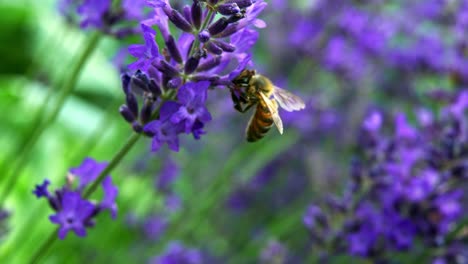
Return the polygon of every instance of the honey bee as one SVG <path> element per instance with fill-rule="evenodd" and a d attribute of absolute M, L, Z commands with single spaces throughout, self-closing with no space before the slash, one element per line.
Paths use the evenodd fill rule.
<path fill-rule="evenodd" d="M 281 135 L 283 132 L 283 124 L 278 112 L 278 105 L 286 111 L 297 111 L 305 108 L 305 104 L 301 98 L 283 89 L 276 86 L 265 76 L 257 74 L 255 70 L 244 69 L 232 82 L 231 91 L 231 96 L 236 110 L 242 113 L 246 112 L 252 107 L 256 105 L 256 110 L 250 119 L 246 129 L 246 138 L 248 142 L 254 142 L 262 139 L 274 123 Z"/>

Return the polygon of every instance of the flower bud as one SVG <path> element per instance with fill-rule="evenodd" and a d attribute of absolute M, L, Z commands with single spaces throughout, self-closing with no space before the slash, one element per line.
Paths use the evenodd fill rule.
<path fill-rule="evenodd" d="M 237 5 L 240 9 L 244 9 L 252 5 L 253 4 L 252 0 L 231 0 L 227 2 L 238 4 Z"/>
<path fill-rule="evenodd" d="M 137 122 L 133 122 L 132 125 L 133 130 L 138 133 L 141 133 L 143 131 L 143 127 Z M 152 134 L 151 136 L 153 136 Z"/>
<path fill-rule="evenodd" d="M 161 60 L 153 62 L 153 66 L 154 66 L 165 75 L 169 77 L 173 77 L 179 75 L 179 73 L 178 69 L 177 69 L 165 61 L 164 60 Z"/>
<path fill-rule="evenodd" d="M 227 52 L 234 52 L 235 50 L 235 46 L 229 43 L 222 41 L 216 40 L 211 41 L 214 43 L 224 51 Z"/>
<path fill-rule="evenodd" d="M 128 93 L 126 97 L 126 103 L 129 109 L 133 114 L 135 117 L 138 116 L 138 103 L 136 98 L 133 93 Z"/>
<path fill-rule="evenodd" d="M 202 10 L 200 2 L 197 0 L 195 0 L 192 5 L 191 10 L 191 15 L 192 21 L 194 25 L 197 29 L 200 29 L 202 17 Z"/>
<path fill-rule="evenodd" d="M 140 113 L 140 121 L 144 124 L 145 124 L 150 121 L 152 113 L 153 107 L 153 103 L 148 101 L 146 101 L 143 106 Z"/>
<path fill-rule="evenodd" d="M 128 94 L 129 92 L 129 86 L 131 77 L 126 73 L 125 73 L 121 75 L 122 88 L 125 94 Z"/>
<path fill-rule="evenodd" d="M 237 27 L 236 23 L 231 23 L 233 24 L 228 24 L 229 26 L 223 31 L 216 36 L 218 38 L 224 38 L 230 36 L 239 31 L 239 29 Z"/>
<path fill-rule="evenodd" d="M 205 43 L 205 42 L 209 41 L 210 37 L 210 35 L 208 31 L 206 30 L 204 30 L 198 34 L 198 38 L 201 43 Z"/>
<path fill-rule="evenodd" d="M 131 78 L 130 84 L 131 90 L 131 91 L 135 92 L 140 93 L 143 91 L 149 91 L 147 86 L 148 86 L 149 81 L 146 75 L 141 72 L 142 71 L 137 71 Z"/>
<path fill-rule="evenodd" d="M 167 86 L 167 88 L 171 89 L 175 89 L 179 88 L 182 84 L 182 79 L 178 77 L 176 78 L 174 78 L 168 81 Z"/>
<path fill-rule="evenodd" d="M 185 69 L 184 69 L 186 74 L 190 74 L 192 73 L 197 69 L 199 62 L 200 59 L 195 57 L 190 57 L 185 64 Z"/>
<path fill-rule="evenodd" d="M 214 35 L 216 35 L 220 33 L 229 25 L 226 18 L 224 17 L 222 17 L 219 19 L 208 28 L 209 33 L 213 36 Z"/>
<path fill-rule="evenodd" d="M 176 10 L 173 9 L 169 11 L 168 9 L 164 9 L 165 12 L 171 22 L 177 27 L 182 30 L 186 32 L 192 32 L 192 28 L 191 24 L 187 21 L 181 13 Z"/>
<path fill-rule="evenodd" d="M 191 78 L 192 81 L 205 81 L 214 82 L 220 79 L 221 78 L 217 75 L 196 75 Z"/>
<path fill-rule="evenodd" d="M 161 91 L 160 87 L 156 82 L 156 81 L 152 79 L 151 78 L 150 83 L 148 87 L 151 93 L 156 97 L 160 96 L 161 95 Z"/>
<path fill-rule="evenodd" d="M 191 13 L 191 7 L 189 5 L 185 5 L 183 8 L 183 13 L 184 17 L 188 22 L 192 24 Z"/>
<path fill-rule="evenodd" d="M 135 122 L 135 117 L 128 107 L 126 106 L 128 105 L 122 105 L 119 109 L 119 111 L 122 116 L 127 122 L 132 123 L 134 120 Z"/>
<path fill-rule="evenodd" d="M 207 60 L 206 60 L 198 66 L 197 71 L 198 72 L 202 72 L 210 70 L 217 66 L 221 63 L 221 58 L 218 56 L 216 56 L 211 58 Z"/>
<path fill-rule="evenodd" d="M 220 47 L 211 41 L 207 43 L 204 46 L 209 52 L 217 55 L 221 55 L 223 51 Z"/>
<path fill-rule="evenodd" d="M 181 63 L 183 62 L 180 52 L 176 43 L 175 42 L 174 38 L 171 34 L 166 41 L 165 43 L 166 43 L 167 48 L 170 55 L 176 62 Z"/>
<path fill-rule="evenodd" d="M 222 4 L 217 6 L 217 11 L 221 14 L 227 16 L 233 15 L 241 12 L 241 10 L 237 4 L 235 3 L 225 3 L 227 4 Z"/>

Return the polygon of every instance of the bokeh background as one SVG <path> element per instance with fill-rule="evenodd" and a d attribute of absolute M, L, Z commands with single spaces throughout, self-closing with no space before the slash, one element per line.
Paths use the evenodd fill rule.
<path fill-rule="evenodd" d="M 392 116 L 399 112 L 408 113 L 410 122 L 417 122 L 424 113 L 438 110 L 432 99 L 455 93 L 467 85 L 468 77 L 468 5 L 465 1 L 417 0 L 406 1 L 272 0 L 260 16 L 269 25 L 261 31 L 253 52 L 255 68 L 278 85 L 302 97 L 306 103 L 306 110 L 291 113 L 281 112 L 285 125 L 285 133 L 281 137 L 273 128 L 262 141 L 252 144 L 245 142 L 244 133 L 250 114 L 240 114 L 233 109 L 229 90 L 210 90 L 207 105 L 214 119 L 206 127 L 207 134 L 199 141 L 183 135 L 180 152 L 174 153 L 165 148 L 156 153 L 150 153 L 150 139 L 142 139 L 112 174 L 119 188 L 117 220 L 113 220 L 107 215 L 100 215 L 96 227 L 90 229 L 85 239 L 70 233 L 64 241 L 57 241 L 43 260 L 47 263 L 144 263 L 163 253 L 174 240 L 204 255 L 202 263 L 318 263 L 326 250 L 315 246 L 302 219 L 308 206 L 323 201 L 328 194 L 340 194 L 349 183 L 351 164 L 357 153 L 362 122 L 371 111 L 381 111 L 391 127 Z M 121 66 L 133 61 L 125 52 L 127 44 L 143 42 L 139 35 L 121 39 L 103 37 L 90 59 L 83 68 L 74 91 L 66 100 L 57 118 L 49 119 L 55 104 L 61 100 L 59 90 L 93 31 L 82 29 L 58 12 L 56 0 L 0 1 L 0 121 L 0 185 L 3 192 L 1 230 L 0 263 L 27 263 L 54 228 L 48 217 L 52 212 L 46 202 L 38 199 L 30 192 L 46 177 L 57 187 L 64 183 L 68 169 L 79 165 L 84 157 L 92 157 L 99 161 L 109 160 L 133 131 L 117 112 L 124 100 L 120 80 Z M 39 119 L 48 124 L 34 145 L 25 145 Z M 372 258 L 341 256 L 329 261 L 336 263 L 374 263 Z M 413 258 L 400 257 L 401 263 L 415 263 Z M 174 7 L 191 1 L 171 1 Z M 162 187 L 161 177 L 169 178 L 169 183 Z M 417 257 L 426 254 L 420 247 Z M 172 263 L 193 263 L 180 260 Z"/>

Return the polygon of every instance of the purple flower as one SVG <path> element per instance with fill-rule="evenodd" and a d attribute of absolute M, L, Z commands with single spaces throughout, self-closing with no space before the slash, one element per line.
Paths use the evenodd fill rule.
<path fill-rule="evenodd" d="M 410 140 L 415 139 L 417 135 L 415 130 L 408 122 L 405 115 L 403 113 L 399 113 L 396 117 L 395 119 L 396 133 L 397 137 Z"/>
<path fill-rule="evenodd" d="M 130 45 L 128 49 L 130 54 L 139 59 L 129 65 L 128 64 L 128 68 L 134 70 L 140 70 L 144 72 L 147 72 L 153 61 L 159 57 L 159 49 L 155 39 L 156 32 L 150 27 L 142 23 L 141 26 L 145 42 L 144 46 L 143 44 Z"/>
<path fill-rule="evenodd" d="M 266 24 L 257 18 L 266 5 L 265 1 L 239 1 L 207 4 L 197 1 L 178 10 L 172 7 L 167 0 L 152 0 L 147 2 L 154 10 L 155 15 L 150 19 L 141 22 L 145 45 L 133 45 L 129 47 L 130 54 L 137 58 L 137 61 L 129 65 L 130 69 L 138 71 L 133 75 L 125 74 L 122 81 L 127 103 L 119 109 L 121 114 L 137 133 L 143 132 L 148 136 L 153 138 L 151 150 L 158 151 L 165 142 L 172 151 L 179 151 L 179 133 L 192 134 L 195 139 L 200 139 L 201 135 L 205 134 L 204 127 L 212 118 L 205 105 L 209 86 L 231 86 L 231 80 L 243 70 L 250 61 L 250 51 L 259 35 L 251 26 L 263 28 Z M 151 26 L 157 26 L 163 38 L 164 44 L 160 51 L 155 41 L 155 33 Z M 134 87 L 145 86 L 142 100 L 136 98 L 142 94 L 136 94 Z M 144 102 L 144 106 L 139 109 L 139 100 Z M 215 16 L 217 12 L 223 16 Z M 170 21 L 174 27 L 169 27 Z M 154 111 L 159 108 L 159 113 Z"/>
<path fill-rule="evenodd" d="M 79 19 L 80 28 L 87 29 L 92 28 L 113 36 L 117 38 L 122 38 L 139 32 L 137 28 L 135 28 L 135 22 L 145 19 L 147 15 L 144 9 L 146 5 L 146 0 L 127 0 L 119 1 L 119 5 L 112 4 L 112 0 L 59 0 L 58 7 L 59 11 L 68 21 L 77 24 Z"/>
<path fill-rule="evenodd" d="M 113 185 L 111 177 L 106 177 L 103 182 L 102 185 L 104 192 L 104 197 L 101 203 L 100 204 L 100 208 L 109 210 L 111 213 L 112 218 L 115 219 L 117 214 L 117 206 L 115 201 L 118 194 L 118 190 L 116 186 Z"/>
<path fill-rule="evenodd" d="M 52 223 L 60 225 L 59 238 L 64 239 L 70 229 L 77 235 L 81 237 L 86 236 L 86 228 L 94 226 L 94 219 L 102 210 L 109 210 L 113 219 L 115 219 L 117 211 L 117 206 L 115 202 L 118 192 L 117 187 L 113 185 L 110 177 L 108 175 L 103 181 L 102 186 L 104 193 L 104 197 L 100 203 L 89 201 L 83 198 L 83 193 L 86 187 L 92 183 L 100 175 L 107 165 L 106 163 L 99 163 L 90 158 L 85 158 L 79 167 L 69 169 L 72 176 L 77 176 L 79 179 L 79 185 L 73 189 L 75 179 L 77 178 L 68 176 L 66 185 L 59 189 L 57 189 L 51 194 L 48 190 L 49 180 L 45 180 L 42 185 L 37 185 L 33 193 L 39 198 L 43 197 L 47 199 L 49 204 L 56 213 L 48 217 Z"/>
<path fill-rule="evenodd" d="M 143 226 L 144 233 L 146 237 L 152 240 L 158 240 L 160 237 L 166 230 L 168 223 L 168 221 L 164 218 L 160 216 L 154 215 L 149 217 L 144 221 Z"/>
<path fill-rule="evenodd" d="M 198 120 L 203 123 L 205 123 L 211 120 L 211 116 L 204 104 L 205 104 L 207 96 L 207 90 L 210 85 L 210 83 L 206 81 L 203 82 L 191 83 L 186 84 L 180 88 L 177 97 L 178 101 L 181 105 L 177 112 L 173 114 L 170 120 L 175 124 L 179 124 L 180 123 L 184 124 L 186 133 L 191 133 L 194 124 L 196 120 Z"/>
<path fill-rule="evenodd" d="M 84 188 L 90 183 L 96 179 L 100 174 L 107 166 L 107 162 L 99 163 L 93 159 L 88 157 L 83 160 L 83 161 L 80 165 L 80 166 L 74 168 L 70 168 L 69 172 L 74 176 L 78 177 L 79 179 L 79 184 L 78 189 L 82 190 Z"/>
<path fill-rule="evenodd" d="M 65 191 L 62 195 L 62 208 L 56 214 L 49 217 L 50 221 L 61 226 L 58 234 L 60 239 L 64 239 L 69 231 L 72 230 L 77 235 L 81 237 L 86 236 L 86 227 L 92 226 L 90 219 L 97 208 L 90 202 L 86 200 L 82 199 L 80 193 L 72 191 Z"/>
<path fill-rule="evenodd" d="M 462 110 L 452 111 L 450 107 L 441 108 L 441 113 L 431 116 L 431 121 L 419 120 L 421 124 L 410 125 L 406 119 L 406 115 L 399 113 L 395 117 L 393 134 L 386 134 L 384 129 L 372 134 L 374 143 L 359 145 L 359 157 L 355 160 L 349 186 L 345 191 L 343 209 L 337 210 L 328 205 L 330 212 L 321 213 L 323 209 L 311 206 L 304 217 L 304 224 L 311 232 L 313 242 L 342 241 L 334 249 L 327 248 L 327 254 L 349 254 L 376 260 L 386 260 L 392 252 L 402 252 L 416 250 L 414 241 L 418 241 L 433 252 L 446 250 L 457 244 L 457 239 L 444 240 L 445 236 L 453 231 L 463 216 L 463 204 L 465 184 L 460 174 L 461 168 L 458 162 L 468 159 L 467 152 L 459 151 L 461 149 L 468 149 L 468 143 L 462 135 L 468 125 L 453 117 L 453 112 L 462 112 Z M 318 217 L 339 219 L 331 225 L 319 225 Z M 360 132 L 365 136 L 375 129 L 367 117 L 362 126 L 371 127 Z M 464 106 L 457 99 L 454 104 Z M 463 120 L 467 118 L 463 114 L 459 117 Z M 332 216 L 324 213 L 342 214 Z"/>
<path fill-rule="evenodd" d="M 172 242 L 163 254 L 154 258 L 150 263 L 155 264 L 199 264 L 203 263 L 202 255 L 200 251 L 195 249 L 189 249 L 184 247 L 181 243 L 177 242 Z"/>
<path fill-rule="evenodd" d="M 378 132 L 380 129 L 382 125 L 383 120 L 382 119 L 382 115 L 378 112 L 374 111 L 364 120 L 363 124 L 363 128 L 370 132 Z"/>
<path fill-rule="evenodd" d="M 144 131 L 153 137 L 151 151 L 158 151 L 163 144 L 166 143 L 170 149 L 177 152 L 179 149 L 179 143 L 178 134 L 180 134 L 183 128 L 180 124 L 174 124 L 169 121 L 172 115 L 178 111 L 179 105 L 175 102 L 170 101 L 163 104 L 160 111 L 160 116 L 159 120 L 155 120 L 150 122 L 144 127 Z"/>
<path fill-rule="evenodd" d="M 180 197 L 175 194 L 167 194 L 164 201 L 165 208 L 170 212 L 176 212 L 181 208 L 182 204 Z"/>
<path fill-rule="evenodd" d="M 169 192 L 171 184 L 174 182 L 179 174 L 179 168 L 175 162 L 171 159 L 167 159 L 165 163 L 164 162 L 163 167 L 160 172 L 156 182 L 156 188 L 160 191 L 165 192 Z"/>
<path fill-rule="evenodd" d="M 460 93 L 457 97 L 455 103 L 450 106 L 449 109 L 452 115 L 460 120 L 463 119 L 464 115 L 467 111 L 468 107 L 468 90 L 467 90 L 460 92 Z"/>
<path fill-rule="evenodd" d="M 122 0 L 122 9 L 124 10 L 125 16 L 127 19 L 134 20 L 142 20 L 145 16 L 143 12 L 144 8 L 147 4 L 147 0 Z"/>
<path fill-rule="evenodd" d="M 78 8 L 78 12 L 82 17 L 80 25 L 83 28 L 87 28 L 92 27 L 99 28 L 103 27 L 104 23 L 103 18 L 105 13 L 108 12 L 111 6 L 111 0 L 85 0 Z"/>

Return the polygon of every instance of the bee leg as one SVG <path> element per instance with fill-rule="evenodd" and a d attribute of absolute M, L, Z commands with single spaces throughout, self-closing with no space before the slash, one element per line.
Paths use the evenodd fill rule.
<path fill-rule="evenodd" d="M 238 107 L 237 109 L 235 105 L 236 111 L 237 110 L 242 113 L 244 113 L 248 111 L 252 106 L 256 105 L 256 103 L 251 103 L 249 104 L 242 109 L 241 105 L 239 103 L 239 109 Z"/>

